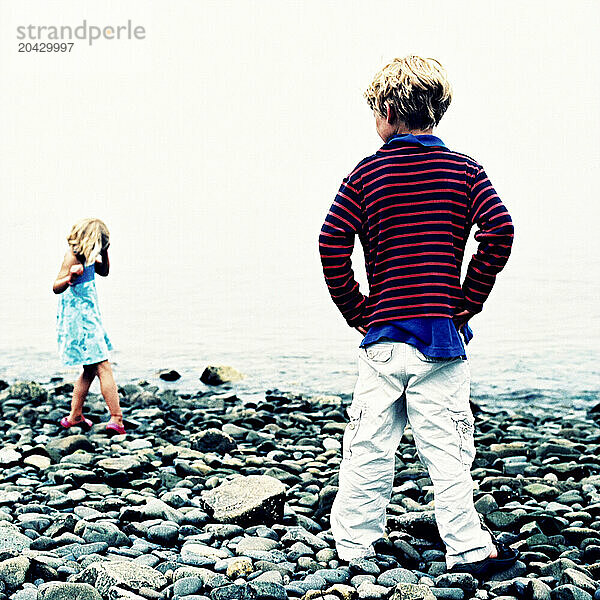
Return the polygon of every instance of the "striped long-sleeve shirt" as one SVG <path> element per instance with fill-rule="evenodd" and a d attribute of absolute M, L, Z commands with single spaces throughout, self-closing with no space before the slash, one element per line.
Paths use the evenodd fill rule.
<path fill-rule="evenodd" d="M 477 314 L 490 293 L 497 275 L 503 268 L 510 254 L 513 237 L 513 222 L 481 166 L 468 156 L 447 149 L 438 137 L 427 135 L 402 135 L 392 137 L 379 151 L 361 161 L 344 180 L 324 222 L 319 239 L 321 259 L 327 285 L 333 299 L 350 326 L 366 326 L 419 317 L 451 317 L 464 308 Z M 369 296 L 362 295 L 353 274 L 351 256 L 357 234 L 363 247 L 369 288 Z M 471 257 L 463 284 L 459 278 L 466 243 L 473 225 L 478 227 L 474 239 L 479 242 L 477 252 Z"/>

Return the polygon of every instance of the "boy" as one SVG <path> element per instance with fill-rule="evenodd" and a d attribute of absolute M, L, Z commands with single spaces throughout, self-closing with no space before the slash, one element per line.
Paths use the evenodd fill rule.
<path fill-rule="evenodd" d="M 393 486 L 395 454 L 406 423 L 410 422 L 418 453 L 434 484 L 436 524 L 446 547 L 447 569 L 472 573 L 481 578 L 514 565 L 518 554 L 493 538 L 475 510 L 470 469 L 475 453 L 473 437 L 474 420 L 469 406 L 470 382 L 469 366 L 459 330 L 467 343 L 472 335 L 467 321 L 481 309 L 510 253 L 513 237 L 512 221 L 481 166 L 469 157 L 450 150 L 432 132 L 451 102 L 451 89 L 442 66 L 435 60 L 409 56 L 393 61 L 377 74 L 364 95 L 375 115 L 376 128 L 385 145 L 359 163 L 342 184 L 322 228 L 319 241 L 322 264 L 330 294 L 350 326 L 364 335 L 359 352 L 359 372 L 344 438 L 338 493 L 331 512 L 331 525 L 340 559 L 346 561 L 374 554 L 374 543 L 385 534 L 385 511 Z M 362 295 L 353 275 L 350 258 L 357 234 L 363 246 L 370 296 Z M 469 262 L 465 280 L 460 284 L 461 264 L 470 229 L 476 223 L 478 249 Z"/>

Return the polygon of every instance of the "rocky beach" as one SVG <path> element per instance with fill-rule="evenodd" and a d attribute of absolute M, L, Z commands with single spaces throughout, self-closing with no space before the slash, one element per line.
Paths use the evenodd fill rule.
<path fill-rule="evenodd" d="M 0 600 L 283 600 L 293 598 L 336 600 L 462 600 L 467 598 L 513 600 L 600 600 L 600 406 L 575 413 L 534 410 L 524 398 L 518 411 L 500 411 L 475 405 L 477 455 L 473 467 L 476 507 L 497 537 L 520 551 L 520 560 L 510 569 L 482 583 L 467 574 L 446 574 L 443 549 L 434 520 L 432 484 L 418 457 L 408 428 L 398 450 L 393 494 L 388 511 L 389 538 L 381 543 L 376 558 L 339 563 L 327 521 L 336 490 L 348 396 L 308 396 L 269 390 L 261 401 L 239 398 L 232 387 L 220 386 L 194 393 L 181 393 L 146 382 L 119 388 L 127 429 L 126 436 L 107 437 L 102 425 L 107 413 L 101 396 L 90 394 L 85 413 L 96 425 L 88 432 L 75 427 L 63 431 L 58 424 L 69 404 L 72 385 L 58 380 L 43 384 L 28 382 L 0 383 L 1 434 L 0 459 Z"/>

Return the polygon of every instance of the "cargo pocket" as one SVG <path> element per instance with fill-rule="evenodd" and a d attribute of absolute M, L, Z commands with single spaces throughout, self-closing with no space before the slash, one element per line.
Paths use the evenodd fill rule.
<path fill-rule="evenodd" d="M 474 419 L 471 413 L 466 411 L 456 411 L 448 409 L 456 431 L 458 440 L 458 451 L 461 464 L 464 470 L 470 470 L 475 456 L 474 431 Z"/>
<path fill-rule="evenodd" d="M 357 435 L 362 415 L 363 409 L 359 407 L 354 407 L 351 405 L 347 410 L 349 421 L 345 429 L 343 437 L 343 459 L 347 459 L 351 458 L 352 452 L 352 445 Z"/>

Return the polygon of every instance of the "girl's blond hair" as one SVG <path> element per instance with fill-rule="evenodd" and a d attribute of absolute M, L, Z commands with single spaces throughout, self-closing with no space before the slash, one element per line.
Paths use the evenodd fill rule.
<path fill-rule="evenodd" d="M 364 95 L 370 107 L 384 117 L 387 113 L 386 104 L 394 110 L 396 119 L 401 121 L 411 130 L 427 130 L 438 124 L 450 104 L 452 97 L 452 89 L 442 65 L 435 59 L 410 55 L 402 58 L 396 58 L 377 73 Z"/>
<path fill-rule="evenodd" d="M 101 250 L 107 247 L 109 242 L 109 232 L 107 227 L 104 222 L 99 219 L 88 218 L 78 221 L 72 228 L 67 240 L 70 247 L 78 259 L 82 259 L 86 266 L 93 263 Z"/>

